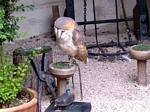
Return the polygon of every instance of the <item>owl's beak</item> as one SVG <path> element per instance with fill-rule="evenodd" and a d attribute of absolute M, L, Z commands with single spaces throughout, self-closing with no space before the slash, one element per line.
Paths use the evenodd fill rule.
<path fill-rule="evenodd" d="M 60 38 L 61 40 L 62 35 L 64 32 L 65 31 L 61 31 Z"/>
<path fill-rule="evenodd" d="M 58 30 L 54 25 L 54 31 L 57 38 L 58 36 Z"/>

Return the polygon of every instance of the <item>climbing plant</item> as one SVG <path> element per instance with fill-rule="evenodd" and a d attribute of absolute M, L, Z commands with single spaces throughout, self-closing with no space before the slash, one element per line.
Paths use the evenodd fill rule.
<path fill-rule="evenodd" d="M 12 41 L 16 38 L 19 37 L 18 34 L 19 27 L 18 22 L 20 20 L 24 17 L 20 16 L 22 17 L 17 17 L 13 16 L 13 12 L 18 11 L 24 11 L 28 9 L 33 9 L 33 5 L 22 5 L 24 4 L 17 5 L 17 2 L 20 0 L 0 0 L 0 36 L 1 34 L 0 39 L 0 44 L 1 44 L 5 41 Z"/>

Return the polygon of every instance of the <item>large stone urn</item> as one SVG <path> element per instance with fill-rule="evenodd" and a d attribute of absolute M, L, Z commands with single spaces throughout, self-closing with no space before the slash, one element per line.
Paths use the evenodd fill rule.
<path fill-rule="evenodd" d="M 133 58 L 137 60 L 137 68 L 138 80 L 138 84 L 141 85 L 147 85 L 147 81 L 146 66 L 147 60 L 150 59 L 150 45 L 142 44 L 138 44 L 140 45 L 135 45 L 130 48 L 130 53 Z"/>
<path fill-rule="evenodd" d="M 68 62 L 56 62 L 49 65 L 49 71 L 57 80 L 57 96 L 59 96 L 66 92 L 67 84 L 69 78 L 72 77 L 73 77 L 74 74 L 76 70 L 76 65 L 72 64 Z"/>

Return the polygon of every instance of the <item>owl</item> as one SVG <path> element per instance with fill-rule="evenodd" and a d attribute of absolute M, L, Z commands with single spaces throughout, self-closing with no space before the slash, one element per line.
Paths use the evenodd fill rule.
<path fill-rule="evenodd" d="M 54 29 L 56 37 L 56 43 L 62 51 L 66 53 L 68 55 L 76 59 L 85 63 L 87 63 L 87 58 L 88 54 L 87 49 L 83 41 L 83 34 L 82 36 L 79 30 L 78 31 L 78 26 L 76 22 L 71 18 L 67 17 L 61 17 L 57 19 L 54 24 Z"/>

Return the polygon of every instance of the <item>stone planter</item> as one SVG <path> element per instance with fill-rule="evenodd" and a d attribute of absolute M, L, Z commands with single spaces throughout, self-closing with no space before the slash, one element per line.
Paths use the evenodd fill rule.
<path fill-rule="evenodd" d="M 146 60 L 150 59 L 150 50 L 146 51 L 139 51 L 132 49 L 138 45 L 135 45 L 130 48 L 130 52 L 131 56 L 137 60 Z"/>
<path fill-rule="evenodd" d="M 57 64 L 55 63 L 53 63 L 49 65 L 49 71 L 53 76 L 57 78 L 57 96 L 59 96 L 63 94 L 64 92 L 65 94 L 67 83 L 68 78 L 73 77 L 74 74 L 76 70 L 76 66 L 74 65 L 70 66 L 72 67 L 66 68 L 60 68 L 54 67 L 54 64 Z M 61 62 L 63 63 L 67 63 L 70 64 L 68 62 Z"/>
<path fill-rule="evenodd" d="M 33 90 L 28 88 L 24 90 L 28 91 L 26 92 L 30 92 L 28 93 L 30 94 L 32 99 L 30 99 L 32 100 L 27 103 L 25 103 L 21 105 L 15 107 L 3 109 L 0 109 L 0 112 L 37 112 L 37 93 Z"/>
<path fill-rule="evenodd" d="M 147 60 L 150 59 L 150 50 L 148 50 L 148 49 L 144 51 L 144 49 L 142 50 L 136 50 L 135 47 L 141 46 L 141 44 L 139 45 L 135 45 L 130 48 L 130 53 L 133 58 L 137 60 L 137 68 L 138 80 L 138 84 L 141 85 L 147 85 L 147 81 L 146 66 Z M 147 45 L 142 44 L 145 46 Z"/>

